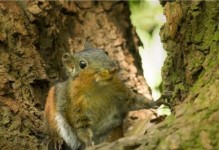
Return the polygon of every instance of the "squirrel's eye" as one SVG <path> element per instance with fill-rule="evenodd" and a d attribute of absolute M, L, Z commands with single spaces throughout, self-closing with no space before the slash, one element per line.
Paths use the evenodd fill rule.
<path fill-rule="evenodd" d="M 80 63 L 79 64 L 81 69 L 84 69 L 87 65 L 85 61 L 80 61 Z"/>
<path fill-rule="evenodd" d="M 108 52 L 105 51 L 105 54 L 108 55 Z"/>

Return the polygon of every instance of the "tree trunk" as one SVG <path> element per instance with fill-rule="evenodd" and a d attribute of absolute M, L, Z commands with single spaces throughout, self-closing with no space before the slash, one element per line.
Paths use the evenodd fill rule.
<path fill-rule="evenodd" d="M 219 43 L 219 28 L 218 24 L 219 20 L 219 3 L 215 1 L 182 1 L 162 2 L 164 6 L 164 14 L 166 15 L 167 21 L 161 29 L 160 33 L 164 48 L 166 49 L 168 55 L 166 59 L 162 70 L 163 84 L 164 92 L 172 91 L 171 103 L 176 104 L 173 108 L 173 113 L 171 116 L 167 117 L 165 121 L 152 128 L 143 136 L 136 136 L 120 139 L 119 141 L 109 144 L 99 146 L 98 150 L 120 149 L 157 150 L 176 150 L 199 149 L 214 150 L 219 149 L 219 64 L 219 55 L 218 51 Z"/>
<path fill-rule="evenodd" d="M 183 102 L 174 108 L 174 114 L 167 119 L 166 122 L 159 126 L 158 128 L 168 127 L 162 131 L 163 135 L 159 137 L 160 143 L 158 146 L 159 149 L 219 149 L 219 96 L 218 92 L 219 88 L 219 55 L 218 51 L 219 43 L 219 30 L 218 26 L 219 18 L 219 3 L 215 1 L 194 1 L 169 2 L 164 5 L 164 10 L 167 20 L 161 31 L 161 36 L 164 47 L 168 54 L 162 71 L 164 83 L 163 86 L 164 90 L 173 92 L 172 100 L 177 103 Z"/>
<path fill-rule="evenodd" d="M 118 62 L 121 69 L 120 74 L 123 81 L 134 90 L 144 94 L 150 93 L 142 75 L 141 61 L 137 50 L 137 46 L 139 42 L 131 25 L 129 17 L 130 13 L 126 2 L 106 2 L 90 1 L 84 2 L 62 1 L 38 1 L 0 2 L 0 97 L 0 121 L 0 138 L 0 149 L 47 149 L 45 142 L 45 136 L 43 133 L 43 112 L 45 101 L 49 88 L 54 82 L 66 80 L 66 75 L 61 62 L 62 55 L 66 52 L 82 50 L 83 46 L 86 41 L 92 42 L 97 47 L 107 50 L 111 58 Z"/>

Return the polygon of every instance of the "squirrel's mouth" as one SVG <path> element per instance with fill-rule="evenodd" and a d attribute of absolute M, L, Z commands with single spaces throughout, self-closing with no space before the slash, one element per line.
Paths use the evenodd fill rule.
<path fill-rule="evenodd" d="M 104 81 L 108 81 L 112 80 L 115 75 L 117 71 L 117 68 L 112 68 L 114 69 L 109 69 L 111 70 L 107 69 L 102 70 L 96 74 L 96 82 Z"/>

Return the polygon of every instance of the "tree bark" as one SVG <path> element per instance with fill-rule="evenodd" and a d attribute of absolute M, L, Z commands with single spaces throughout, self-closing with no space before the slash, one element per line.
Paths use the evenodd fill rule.
<path fill-rule="evenodd" d="M 168 54 L 162 71 L 163 73 L 163 89 L 167 91 L 172 91 L 173 95 L 172 100 L 176 103 L 182 103 L 174 108 L 174 114 L 167 119 L 166 122 L 159 126 L 159 128 L 167 126 L 167 128 L 162 131 L 163 135 L 160 139 L 160 143 L 158 148 L 163 149 L 219 149 L 219 101 L 218 95 L 219 81 L 218 79 L 219 75 L 219 55 L 218 51 L 219 41 L 219 30 L 218 26 L 219 4 L 215 1 L 190 1 L 168 2 L 164 5 L 164 10 L 167 20 L 167 21 L 161 30 L 161 36 L 164 47 Z"/>
<path fill-rule="evenodd" d="M 0 138 L 0 149 L 47 149 L 45 142 L 45 136 L 43 132 L 43 111 L 46 97 L 50 86 L 57 82 L 62 81 L 66 79 L 66 75 L 61 62 L 61 58 L 64 53 L 82 50 L 83 46 L 86 41 L 92 42 L 94 46 L 108 51 L 110 57 L 116 61 L 121 68 L 120 73 L 121 79 L 131 88 L 139 93 L 148 94 L 150 93 L 142 74 L 141 62 L 137 47 L 139 41 L 137 39 L 129 18 L 130 13 L 126 2 L 104 2 L 92 1 L 82 2 L 64 1 L 60 0 L 55 2 L 38 0 L 37 1 L 0 2 L 0 97 L 0 121 Z"/>

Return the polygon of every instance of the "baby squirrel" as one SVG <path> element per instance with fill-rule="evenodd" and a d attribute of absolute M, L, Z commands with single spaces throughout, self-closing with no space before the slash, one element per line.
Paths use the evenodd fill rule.
<path fill-rule="evenodd" d="M 124 85 L 118 77 L 117 72 L 118 68 L 115 64 L 104 51 L 96 48 L 85 48 L 85 50 L 72 54 L 67 53 L 63 55 L 63 63 L 70 77 L 66 81 L 57 84 L 50 89 L 47 99 L 44 112 L 46 125 L 49 135 L 55 138 L 58 137 L 64 140 L 67 145 L 73 150 L 80 149 L 85 149 L 85 147 L 91 146 L 103 142 L 110 142 L 122 137 L 123 137 L 123 130 L 122 128 L 123 120 L 128 112 L 129 111 L 133 110 L 153 108 L 160 104 L 155 101 L 150 100 L 145 97 L 130 90 Z"/>

